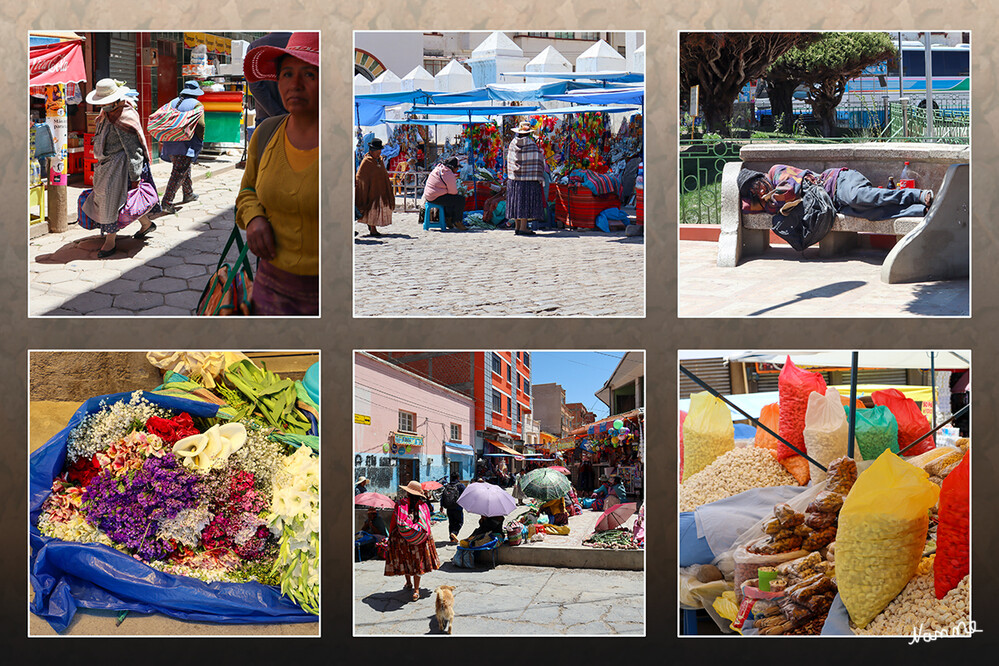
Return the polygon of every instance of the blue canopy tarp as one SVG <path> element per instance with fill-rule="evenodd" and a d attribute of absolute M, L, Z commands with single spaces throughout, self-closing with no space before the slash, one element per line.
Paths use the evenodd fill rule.
<path fill-rule="evenodd" d="M 495 122 L 492 118 L 481 116 L 474 116 L 470 119 L 446 119 L 442 118 L 426 119 L 405 119 L 399 120 L 387 119 L 382 122 L 387 124 L 400 125 L 415 125 L 424 126 L 447 125 L 481 124 Z"/>
<path fill-rule="evenodd" d="M 568 107 L 553 109 L 542 109 L 529 115 L 558 115 L 573 114 L 591 112 L 618 113 L 627 113 L 641 109 L 641 107 L 632 105 L 584 105 L 582 106 Z"/>
<path fill-rule="evenodd" d="M 415 115 L 441 115 L 445 116 L 466 115 L 506 115 L 511 112 L 520 112 L 516 115 L 527 115 L 543 109 L 539 106 L 471 106 L 433 105 L 414 105 L 409 111 Z"/>
<path fill-rule="evenodd" d="M 355 105 L 355 124 L 362 126 L 373 126 L 385 122 L 385 107 L 407 103 L 427 102 L 434 98 L 434 92 L 418 91 L 413 91 L 386 93 L 375 93 L 356 95 L 354 99 Z"/>
<path fill-rule="evenodd" d="M 563 101 L 581 104 L 643 104 L 645 92 L 644 88 L 618 88 L 614 89 L 582 89 L 561 94 L 548 94 L 545 99 Z"/>
<path fill-rule="evenodd" d="M 100 411 L 102 403 L 111 404 L 130 399 L 131 393 L 118 393 L 88 399 L 76 412 L 65 428 L 29 456 L 30 583 L 35 594 L 29 609 L 46 620 L 58 632 L 65 632 L 78 608 L 133 612 L 147 614 L 156 612 L 183 620 L 230 624 L 293 623 L 318 621 L 318 617 L 306 612 L 280 592 L 279 588 L 258 583 L 206 583 L 193 578 L 163 573 L 124 553 L 101 544 L 68 542 L 42 535 L 36 527 L 42 505 L 50 493 L 53 479 L 64 469 L 68 436 L 89 415 Z M 153 404 L 199 417 L 214 417 L 219 407 L 211 403 L 143 392 L 143 397 Z"/>

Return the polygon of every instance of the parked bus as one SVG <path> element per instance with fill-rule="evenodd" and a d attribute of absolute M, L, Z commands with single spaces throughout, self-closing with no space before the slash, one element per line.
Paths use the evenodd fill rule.
<path fill-rule="evenodd" d="M 903 41 L 901 45 L 901 58 L 895 58 L 893 62 L 880 64 L 866 69 L 861 76 L 849 81 L 841 105 L 853 107 L 864 105 L 880 105 L 885 95 L 892 101 L 905 96 L 911 104 L 925 108 L 926 85 L 925 50 L 923 43 L 912 41 Z M 951 46 L 932 44 L 931 48 L 932 58 L 932 95 L 934 108 L 966 112 L 970 107 L 970 43 Z"/>
<path fill-rule="evenodd" d="M 901 58 L 866 68 L 861 75 L 849 81 L 839 106 L 838 119 L 842 121 L 862 108 L 877 113 L 881 110 L 884 96 L 891 102 L 905 96 L 912 105 L 925 109 L 926 81 L 924 44 L 914 41 L 902 41 L 901 46 Z M 931 44 L 933 108 L 947 112 L 966 113 L 970 110 L 970 44 L 949 45 Z M 739 101 L 753 102 L 757 121 L 770 120 L 771 106 L 764 79 L 749 82 L 740 93 Z M 793 111 L 795 116 L 810 116 L 811 108 L 807 101 L 807 86 L 801 84 L 793 94 Z"/>

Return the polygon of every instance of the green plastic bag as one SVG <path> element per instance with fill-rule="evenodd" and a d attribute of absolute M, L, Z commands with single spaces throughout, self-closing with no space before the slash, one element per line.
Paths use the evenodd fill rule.
<path fill-rule="evenodd" d="M 863 460 L 874 460 L 887 450 L 898 455 L 898 426 L 895 417 L 886 406 L 878 406 L 870 409 L 857 409 L 856 416 L 855 437 L 857 448 Z M 849 422 L 850 406 L 844 406 L 846 417 Z"/>

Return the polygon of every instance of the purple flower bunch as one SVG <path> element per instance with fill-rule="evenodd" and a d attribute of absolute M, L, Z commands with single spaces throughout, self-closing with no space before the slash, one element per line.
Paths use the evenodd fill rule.
<path fill-rule="evenodd" d="M 164 559 L 176 549 L 175 545 L 157 537 L 159 521 L 175 518 L 180 511 L 196 506 L 199 501 L 200 482 L 197 476 L 183 468 L 173 456 L 148 457 L 140 468 L 117 476 L 110 470 L 104 470 L 91 481 L 84 492 L 82 506 L 86 519 L 116 542 L 135 550 L 138 556 L 147 561 Z"/>
<path fill-rule="evenodd" d="M 268 506 L 266 498 L 254 488 L 255 479 L 254 474 L 244 471 L 233 471 L 228 474 L 226 491 L 215 497 L 212 504 L 215 515 L 210 524 L 202 531 L 201 538 L 205 547 L 211 549 L 222 548 L 232 550 L 245 559 L 256 559 L 264 554 L 271 533 L 258 514 Z"/>

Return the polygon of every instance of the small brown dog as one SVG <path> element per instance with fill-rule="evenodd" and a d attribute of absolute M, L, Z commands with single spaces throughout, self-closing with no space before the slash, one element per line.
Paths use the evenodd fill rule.
<path fill-rule="evenodd" d="M 453 592 L 456 588 L 451 585 L 442 585 L 435 588 L 436 596 L 436 616 L 440 630 L 452 635 L 454 615 L 454 597 Z"/>

